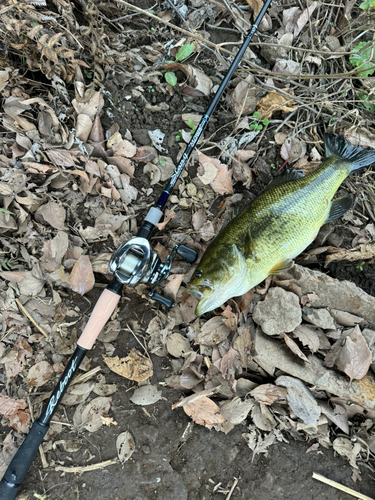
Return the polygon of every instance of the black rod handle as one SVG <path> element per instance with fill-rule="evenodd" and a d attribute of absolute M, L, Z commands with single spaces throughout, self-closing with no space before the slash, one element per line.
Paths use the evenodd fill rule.
<path fill-rule="evenodd" d="M 49 425 L 44 425 L 37 420 L 34 423 L 27 436 L 8 467 L 0 483 L 0 500 L 13 500 L 16 496 L 21 485 L 32 463 L 40 445 L 49 428 Z"/>

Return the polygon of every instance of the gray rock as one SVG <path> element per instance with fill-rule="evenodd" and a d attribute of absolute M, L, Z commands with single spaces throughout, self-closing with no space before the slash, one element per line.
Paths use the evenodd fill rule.
<path fill-rule="evenodd" d="M 293 331 L 297 326 L 301 324 L 302 319 L 301 310 L 298 297 L 294 293 L 285 291 L 283 288 L 275 287 L 270 289 L 264 301 L 257 304 L 254 308 L 253 319 L 262 329 L 267 335 L 279 335 L 284 333 Z"/>
<path fill-rule="evenodd" d="M 335 330 L 336 326 L 333 318 L 330 314 L 326 309 L 316 309 L 305 307 L 302 310 L 302 315 L 304 320 L 308 322 L 321 328 L 326 329 Z"/>
<path fill-rule="evenodd" d="M 279 274 L 277 279 L 295 279 L 294 284 L 300 287 L 303 295 L 308 295 L 308 299 L 311 307 L 316 308 L 321 308 L 330 307 L 351 313 L 361 317 L 370 325 L 375 327 L 375 297 L 369 295 L 353 283 L 348 281 L 340 281 L 330 277 L 321 272 L 308 269 L 298 265 L 294 265 L 291 269 Z"/>
<path fill-rule="evenodd" d="M 287 59 L 288 55 L 288 50 L 281 45 L 279 46 L 263 46 L 261 50 L 261 55 L 268 63 L 273 64 L 277 61 L 281 59 Z M 267 41 L 270 43 L 278 44 L 278 40 L 272 37 Z"/>
<path fill-rule="evenodd" d="M 324 390 L 346 400 L 350 400 L 363 406 L 370 411 L 375 411 L 375 375 L 370 371 L 362 380 L 353 380 L 350 384 L 348 377 L 324 366 L 322 360 L 314 355 L 308 355 L 309 363 L 301 363 L 301 361 L 290 355 L 290 350 L 286 345 L 263 334 L 261 330 L 257 328 L 254 341 L 254 360 L 258 364 L 271 375 L 273 376 L 276 369 L 280 370 L 291 376 L 298 378 L 306 383 L 314 386 L 319 390 Z"/>

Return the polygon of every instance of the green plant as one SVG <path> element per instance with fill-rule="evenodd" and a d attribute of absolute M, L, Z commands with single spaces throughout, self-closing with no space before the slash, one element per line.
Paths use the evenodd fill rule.
<path fill-rule="evenodd" d="M 269 120 L 267 119 L 260 120 L 260 113 L 258 112 L 254 112 L 252 116 L 253 122 L 249 125 L 249 129 L 250 131 L 254 130 L 255 131 L 259 131 L 263 129 L 263 126 L 267 126 L 269 124 Z"/>
<path fill-rule="evenodd" d="M 154 93 L 155 91 L 155 90 L 152 85 L 150 85 L 147 87 L 147 91 L 150 93 Z"/>
<path fill-rule="evenodd" d="M 365 0 L 365 1 L 361 3 L 359 7 L 363 10 L 369 10 L 374 7 L 375 7 L 375 0 Z"/>
<path fill-rule="evenodd" d="M 360 72 L 358 72 L 359 77 L 365 78 L 371 75 L 375 72 L 375 58 L 374 54 L 375 50 L 375 31 L 371 42 L 359 42 L 357 46 L 352 49 L 352 53 L 349 58 L 349 60 L 353 67 L 357 67 L 360 68 Z M 375 0 L 366 0 L 359 5 L 362 10 L 369 10 L 375 7 Z"/>
<path fill-rule="evenodd" d="M 179 130 L 176 136 L 175 137 L 176 142 L 179 142 L 182 138 L 182 130 Z"/>
<path fill-rule="evenodd" d="M 165 157 L 159 156 L 158 159 L 158 161 L 161 167 L 165 168 L 166 164 L 166 162 L 164 158 Z"/>
<path fill-rule="evenodd" d="M 193 120 L 189 119 L 187 122 L 187 124 L 191 130 L 191 135 L 193 135 L 195 131 L 195 124 Z"/>
<path fill-rule="evenodd" d="M 360 261 L 360 263 L 356 265 L 355 269 L 357 270 L 355 271 L 361 272 L 363 271 L 363 267 L 365 263 L 363 260 L 361 263 Z"/>
<path fill-rule="evenodd" d="M 349 60 L 353 67 L 357 67 L 360 68 L 358 75 L 363 78 L 365 78 L 371 75 L 375 72 L 375 59 L 374 55 L 375 49 L 374 39 L 370 42 L 359 42 L 357 46 L 352 49 L 352 53 Z"/>
<path fill-rule="evenodd" d="M 375 111 L 375 87 L 373 87 L 373 90 L 369 92 L 367 90 L 361 89 L 361 90 L 357 92 L 357 96 L 361 101 L 358 105 L 370 111 Z"/>
<path fill-rule="evenodd" d="M 194 44 L 190 43 L 192 44 L 186 44 L 180 47 L 175 57 L 175 61 L 173 62 L 178 62 L 183 60 L 187 58 L 193 53 L 194 49 Z M 164 76 L 167 83 L 173 87 L 177 84 L 177 78 L 174 72 L 172 71 L 167 71 Z"/>
<path fill-rule="evenodd" d="M 174 72 L 170 71 L 168 72 L 166 72 L 164 76 L 167 83 L 173 87 L 177 84 L 177 78 Z"/>

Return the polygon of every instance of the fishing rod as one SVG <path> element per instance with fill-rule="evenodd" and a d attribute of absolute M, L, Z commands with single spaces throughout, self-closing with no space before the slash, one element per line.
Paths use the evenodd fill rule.
<path fill-rule="evenodd" d="M 155 251 L 151 247 L 149 241 L 157 223 L 161 220 L 164 208 L 177 182 L 220 99 L 270 4 L 272 0 L 266 0 L 263 6 L 211 102 L 174 171 L 166 187 L 159 198 L 155 207 L 151 207 L 145 218 L 143 223 L 136 236 L 131 238 L 114 252 L 109 263 L 109 273 L 115 277 L 102 293 L 94 308 L 86 326 L 77 342 L 77 346 L 66 367 L 46 406 L 39 417 L 33 424 L 27 436 L 9 465 L 0 483 L 0 500 L 13 500 L 16 496 L 19 489 L 48 430 L 51 420 L 69 385 L 77 371 L 85 355 L 92 347 L 101 330 L 110 318 L 120 300 L 123 285 L 135 287 L 138 283 L 150 283 L 154 285 L 148 296 L 169 308 L 174 305 L 174 301 L 159 294 L 156 290 L 158 286 L 170 273 L 173 258 L 176 253 L 189 263 L 194 263 L 198 255 L 196 251 L 183 245 L 176 245 L 163 264 Z"/>

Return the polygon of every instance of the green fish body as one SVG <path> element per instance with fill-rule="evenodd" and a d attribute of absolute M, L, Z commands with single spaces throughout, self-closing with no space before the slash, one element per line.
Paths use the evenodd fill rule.
<path fill-rule="evenodd" d="M 319 168 L 304 177 L 296 178 L 296 173 L 278 177 L 268 185 L 261 195 L 228 224 L 210 244 L 197 267 L 195 275 L 187 291 L 199 299 L 195 314 L 200 315 L 216 308 L 230 298 L 244 294 L 271 274 L 275 274 L 292 266 L 294 258 L 300 254 L 316 237 L 322 225 L 341 217 L 352 205 L 352 198 L 347 196 L 333 200 L 334 195 L 345 178 L 351 173 L 375 162 L 375 150 L 352 146 L 343 136 L 327 135 L 325 139 L 326 158 Z"/>

